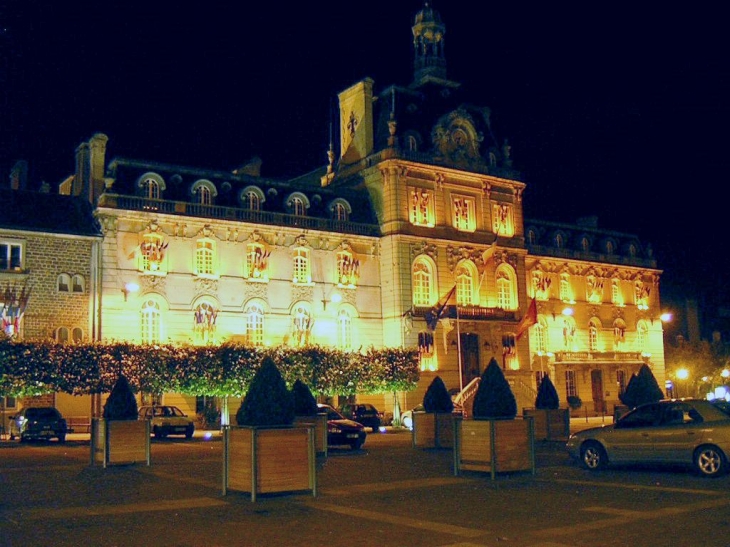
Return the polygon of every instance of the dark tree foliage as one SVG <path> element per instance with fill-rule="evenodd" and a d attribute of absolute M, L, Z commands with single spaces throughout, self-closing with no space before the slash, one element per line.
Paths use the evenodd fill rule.
<path fill-rule="evenodd" d="M 556 389 L 549 376 L 545 374 L 539 386 L 535 402 L 535 409 L 559 409 L 559 397 Z"/>
<path fill-rule="evenodd" d="M 108 420 L 138 420 L 138 409 L 136 399 L 128 380 L 123 374 L 120 374 L 117 379 L 107 400 L 104 406 L 103 417 Z"/>
<path fill-rule="evenodd" d="M 641 404 L 655 402 L 664 398 L 664 394 L 660 388 L 656 379 L 648 365 L 643 364 L 636 375 L 631 378 L 625 392 L 619 396 L 620 401 L 630 408 L 633 408 Z"/>
<path fill-rule="evenodd" d="M 307 385 L 301 380 L 297 379 L 293 385 L 292 390 L 292 394 L 294 401 L 294 414 L 297 416 L 314 416 L 319 412 L 317 405 L 316 400 Z"/>
<path fill-rule="evenodd" d="M 427 413 L 451 413 L 454 407 L 452 399 L 444 383 L 440 377 L 436 376 L 430 384 L 424 396 L 423 403 L 424 408 Z"/>
<path fill-rule="evenodd" d="M 475 419 L 482 418 L 514 419 L 517 413 L 517 403 L 509 385 L 496 359 L 492 358 L 481 376 L 473 407 L 473 415 Z"/>
<path fill-rule="evenodd" d="M 239 426 L 270 426 L 291 425 L 294 420 L 294 399 L 273 359 L 267 356 L 262 360 L 262 364 L 253 377 L 250 387 L 237 412 L 236 417 Z"/>

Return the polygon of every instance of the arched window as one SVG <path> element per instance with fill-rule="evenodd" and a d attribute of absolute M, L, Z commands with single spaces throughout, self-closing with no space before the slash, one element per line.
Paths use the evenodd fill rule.
<path fill-rule="evenodd" d="M 613 325 L 614 335 L 613 339 L 614 343 L 614 349 L 619 351 L 624 347 L 625 339 L 626 325 L 624 321 L 620 319 L 616 319 Z"/>
<path fill-rule="evenodd" d="M 57 288 L 58 292 L 70 292 L 71 282 L 71 277 L 67 274 L 60 274 L 57 279 Z"/>
<path fill-rule="evenodd" d="M 202 205 L 212 205 L 212 192 L 206 185 L 200 185 L 195 188 L 194 193 L 196 202 Z"/>
<path fill-rule="evenodd" d="M 303 247 L 299 247 L 293 250 L 293 282 L 301 284 L 306 283 L 311 283 L 310 263 L 309 256 L 309 250 Z"/>
<path fill-rule="evenodd" d="M 157 174 L 149 171 L 140 177 L 137 182 L 138 191 L 144 198 L 151 199 L 160 199 L 162 194 L 166 187 L 164 179 Z"/>
<path fill-rule="evenodd" d="M 257 186 L 248 186 L 242 190 L 240 197 L 240 201 L 243 208 L 253 211 L 257 211 L 261 210 L 261 206 L 265 199 L 263 192 Z"/>
<path fill-rule="evenodd" d="M 570 275 L 567 273 L 561 273 L 560 276 L 560 299 L 564 302 L 573 302 L 573 294 L 571 284 Z"/>
<path fill-rule="evenodd" d="M 457 305 L 464 306 L 474 305 L 479 297 L 476 294 L 476 280 L 478 276 L 476 269 L 470 262 L 462 262 L 456 269 L 456 297 Z"/>
<path fill-rule="evenodd" d="M 615 247 L 613 241 L 607 239 L 605 247 L 606 249 L 606 254 L 610 255 L 614 253 Z"/>
<path fill-rule="evenodd" d="M 564 247 L 564 237 L 561 233 L 557 233 L 555 236 L 555 245 L 558 249 Z"/>
<path fill-rule="evenodd" d="M 567 351 L 574 351 L 575 347 L 576 339 L 576 324 L 575 320 L 571 317 L 565 317 L 563 320 L 563 339 L 564 349 Z"/>
<path fill-rule="evenodd" d="M 599 339 L 600 325 L 599 321 L 595 317 L 589 321 L 588 336 L 589 350 L 594 352 L 599 351 Z"/>
<path fill-rule="evenodd" d="M 338 330 L 338 347 L 342 349 L 352 349 L 352 318 L 350 314 L 347 310 L 343 309 L 339 311 L 337 320 Z"/>
<path fill-rule="evenodd" d="M 313 319 L 308 305 L 302 302 L 301 302 L 294 306 L 292 313 L 293 314 L 292 327 L 292 341 L 294 346 L 301 347 L 306 346 L 310 341 L 311 331 L 313 324 Z"/>
<path fill-rule="evenodd" d="M 532 331 L 534 335 L 535 346 L 537 351 L 543 354 L 547 354 L 547 323 L 545 318 L 539 315 L 537 323 Z"/>
<path fill-rule="evenodd" d="M 409 151 L 414 152 L 418 151 L 418 143 L 416 137 L 410 134 L 407 138 L 407 146 Z"/>
<path fill-rule="evenodd" d="M 584 252 L 588 252 L 590 249 L 590 241 L 587 236 L 586 238 L 585 235 L 581 240 L 581 247 Z"/>
<path fill-rule="evenodd" d="M 330 207 L 331 218 L 336 221 L 348 221 L 352 210 L 348 202 L 344 199 L 338 198 L 333 201 Z"/>
<path fill-rule="evenodd" d="M 83 331 L 82 329 L 77 327 L 72 330 L 72 338 L 73 342 L 78 343 L 82 342 L 84 338 L 83 335 Z"/>
<path fill-rule="evenodd" d="M 495 275 L 496 279 L 497 301 L 497 307 L 506 310 L 514 310 L 518 308 L 517 293 L 516 276 L 513 269 L 508 264 L 502 264 L 497 269 Z"/>
<path fill-rule="evenodd" d="M 356 285 L 359 278 L 359 260 L 355 259 L 351 252 L 344 250 L 337 253 L 337 278 L 335 281 L 338 285 L 351 287 Z"/>
<path fill-rule="evenodd" d="M 165 254 L 165 250 L 169 244 L 164 242 L 163 235 L 156 233 L 152 233 L 143 235 L 143 240 L 140 245 L 139 260 L 139 270 L 146 273 L 154 273 L 159 274 L 163 273 L 163 262 Z"/>
<path fill-rule="evenodd" d="M 310 206 L 308 198 L 303 194 L 299 192 L 295 192 L 289 196 L 286 202 L 289 211 L 292 215 L 299 216 L 306 216 L 307 210 Z"/>
<path fill-rule="evenodd" d="M 159 304 L 155 301 L 149 298 L 143 305 L 141 311 L 141 338 L 143 343 L 153 344 L 161 342 L 161 313 Z"/>
<path fill-rule="evenodd" d="M 537 235 L 534 229 L 529 229 L 527 233 L 527 242 L 529 245 L 533 245 L 537 244 Z"/>
<path fill-rule="evenodd" d="M 82 275 L 77 274 L 72 277 L 72 292 L 77 294 L 85 292 L 85 281 Z"/>
<path fill-rule="evenodd" d="M 195 262 L 196 274 L 200 276 L 207 276 L 214 275 L 215 242 L 208 238 L 198 239 L 196 243 Z"/>
<path fill-rule="evenodd" d="M 637 350 L 645 354 L 647 350 L 648 336 L 649 331 L 648 326 L 645 320 L 641 320 L 637 323 L 637 327 L 636 346 Z"/>
<path fill-rule="evenodd" d="M 248 343 L 254 346 L 264 346 L 264 312 L 262 307 L 258 304 L 250 304 L 246 309 L 246 330 Z"/>
<path fill-rule="evenodd" d="M 621 284 L 619 279 L 615 278 L 611 280 L 611 293 L 612 303 L 620 306 L 624 304 L 623 296 L 621 290 Z"/>
<path fill-rule="evenodd" d="M 435 292 L 434 279 L 434 266 L 431 260 L 422 256 L 415 259 L 412 269 L 412 280 L 413 302 L 414 306 L 429 306 L 434 304 L 434 296 Z"/>
<path fill-rule="evenodd" d="M 68 328 L 64 327 L 59 327 L 56 332 L 56 342 L 61 343 L 67 343 L 69 340 L 69 332 Z"/>

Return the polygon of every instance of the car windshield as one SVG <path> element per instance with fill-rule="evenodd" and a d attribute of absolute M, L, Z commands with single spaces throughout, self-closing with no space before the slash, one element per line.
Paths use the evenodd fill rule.
<path fill-rule="evenodd" d="M 32 408 L 26 410 L 26 417 L 30 419 L 57 419 L 58 415 L 57 410 L 50 408 Z"/>

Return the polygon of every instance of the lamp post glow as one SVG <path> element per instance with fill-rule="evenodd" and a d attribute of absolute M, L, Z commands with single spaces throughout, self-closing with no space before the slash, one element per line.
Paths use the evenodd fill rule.
<path fill-rule="evenodd" d="M 686 368 L 681 368 L 676 371 L 676 378 L 679 380 L 686 381 L 689 377 L 689 372 Z M 679 389 L 677 389 L 677 396 L 679 399 Z M 679 388 L 679 386 L 680 382 L 677 382 L 677 388 Z"/>

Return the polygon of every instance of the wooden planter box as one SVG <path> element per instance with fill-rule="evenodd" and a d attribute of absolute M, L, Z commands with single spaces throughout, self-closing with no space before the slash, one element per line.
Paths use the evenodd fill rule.
<path fill-rule="evenodd" d="M 454 444 L 454 417 L 452 413 L 437 413 L 413 412 L 412 416 L 413 420 L 412 439 L 413 448 L 453 448 Z"/>
<path fill-rule="evenodd" d="M 570 410 L 566 408 L 564 409 L 523 409 L 523 417 L 533 417 L 535 440 L 541 441 L 544 440 L 567 440 L 570 435 Z"/>
<path fill-rule="evenodd" d="M 317 456 L 328 456 L 327 427 L 327 413 L 320 413 L 315 416 L 296 416 L 295 419 L 294 425 L 309 425 L 314 427 L 314 434 L 315 448 Z"/>
<path fill-rule="evenodd" d="M 523 471 L 535 472 L 534 432 L 533 421 L 531 417 L 516 418 L 507 420 L 479 419 L 464 420 L 457 417 L 455 421 L 456 431 L 454 450 L 454 474 L 459 475 L 463 470 L 470 471 L 489 472 L 494 481 L 496 473 Z"/>
<path fill-rule="evenodd" d="M 106 467 L 110 465 L 121 465 L 143 463 L 148 466 L 150 465 L 150 422 L 146 420 L 133 420 L 111 421 L 101 418 L 93 418 L 91 424 L 91 464 Z"/>
<path fill-rule="evenodd" d="M 314 434 L 314 428 L 307 423 L 298 426 L 266 427 L 241 427 L 225 428 L 223 434 L 223 496 L 230 490 L 249 492 L 251 496 L 251 501 L 255 501 L 258 494 L 310 492 L 316 497 L 316 460 Z"/>

